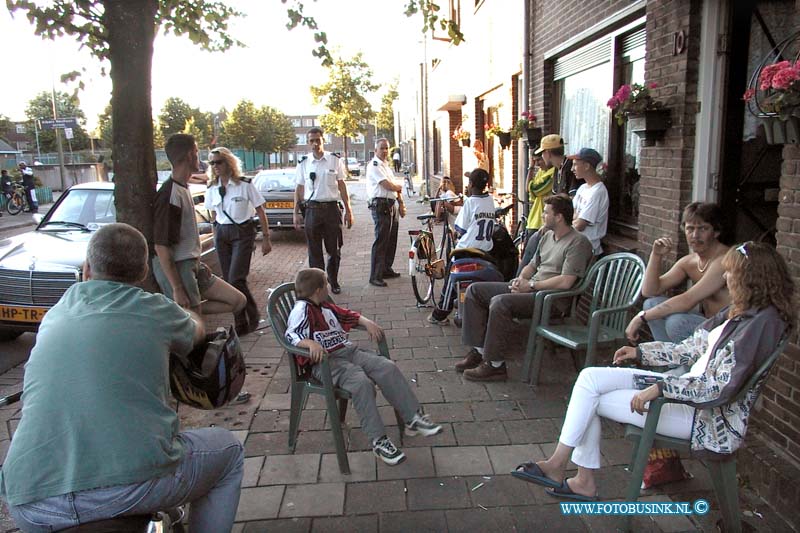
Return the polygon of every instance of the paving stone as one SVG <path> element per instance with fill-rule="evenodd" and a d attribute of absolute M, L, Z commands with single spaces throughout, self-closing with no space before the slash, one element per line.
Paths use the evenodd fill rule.
<path fill-rule="evenodd" d="M 471 407 L 476 421 L 497 420 L 513 420 L 526 418 L 525 416 L 515 401 L 502 401 L 472 402 Z"/>
<path fill-rule="evenodd" d="M 418 400 L 421 404 L 440 403 L 444 401 L 444 399 L 441 388 L 436 385 L 426 385 L 420 386 L 417 383 L 417 386 L 412 388 Z M 412 385 L 416 383 L 412 381 Z"/>
<path fill-rule="evenodd" d="M 331 431 L 299 431 L 295 453 L 335 453 L 336 450 L 333 435 Z M 348 438 L 348 431 L 343 429 L 345 446 L 347 446 Z"/>
<path fill-rule="evenodd" d="M 374 481 L 376 478 L 376 456 L 370 451 L 365 452 L 348 452 L 347 456 L 351 473 L 347 475 L 341 473 L 339 467 L 336 454 L 323 454 L 320 468 L 319 477 L 319 482 L 345 482 Z"/>
<path fill-rule="evenodd" d="M 462 383 L 460 375 L 453 370 L 440 370 L 442 371 L 426 372 L 417 372 L 417 378 L 419 385 L 437 385 L 460 384 Z"/>
<path fill-rule="evenodd" d="M 539 486 L 521 481 L 507 474 L 505 475 L 483 476 L 466 477 L 467 488 L 474 507 L 481 505 L 488 508 L 495 507 L 527 505 L 532 505 L 540 502 L 534 493 L 543 489 Z"/>
<path fill-rule="evenodd" d="M 650 518 L 661 532 L 668 533 L 690 531 L 695 528 L 694 524 L 684 515 L 651 515 Z M 650 502 L 661 503 L 671 501 L 675 501 L 664 495 L 652 496 L 642 497 L 638 500 L 641 502 Z"/>
<path fill-rule="evenodd" d="M 451 347 L 447 346 L 439 346 L 434 345 L 420 348 L 414 348 L 413 353 L 415 358 L 434 359 L 440 357 L 449 357 L 458 356 L 458 354 L 454 354 Z"/>
<path fill-rule="evenodd" d="M 559 434 L 552 422 L 548 419 L 532 419 L 530 420 L 514 420 L 502 422 L 511 442 L 515 444 L 522 443 L 536 443 L 557 441 Z"/>
<path fill-rule="evenodd" d="M 291 518 L 287 519 L 279 519 L 264 521 L 248 522 L 244 524 L 243 533 L 306 533 L 310 532 L 312 519 L 310 518 Z"/>
<path fill-rule="evenodd" d="M 286 492 L 280 510 L 279 517 L 306 516 L 322 516 L 339 515 L 343 513 L 345 490 L 345 483 L 321 483 L 313 485 L 291 485 L 286 487 Z"/>
<path fill-rule="evenodd" d="M 337 533 L 341 532 L 356 533 L 377 533 L 378 529 L 378 514 L 371 515 L 335 517 L 321 518 L 315 518 L 313 523 L 312 530 L 313 533 Z"/>
<path fill-rule="evenodd" d="M 259 410 L 289 410 L 291 407 L 291 394 L 265 394 L 265 395 L 259 406 Z"/>
<path fill-rule="evenodd" d="M 446 402 L 475 401 L 484 401 L 489 400 L 489 395 L 484 385 L 477 383 L 463 383 L 461 384 L 448 384 L 442 385 L 442 390 Z"/>
<path fill-rule="evenodd" d="M 519 445 L 497 446 L 487 446 L 487 451 L 495 474 L 500 475 L 508 474 L 515 469 L 519 464 L 529 461 L 538 461 L 546 458 L 537 444 L 521 444 Z"/>
<path fill-rule="evenodd" d="M 534 389 L 531 385 L 517 381 L 507 381 L 505 382 L 499 382 L 487 383 L 487 390 L 493 400 L 531 400 L 535 398 L 535 394 Z"/>
<path fill-rule="evenodd" d="M 537 399 L 533 400 L 520 400 L 518 403 L 527 418 L 563 418 L 566 412 L 567 403 L 560 399 Z"/>
<path fill-rule="evenodd" d="M 453 403 L 433 404 L 425 405 L 425 412 L 431 416 L 432 420 L 438 423 L 452 422 L 473 421 L 474 417 L 469 402 L 455 402 Z"/>
<path fill-rule="evenodd" d="M 428 338 L 418 337 L 407 337 L 405 338 L 398 338 L 392 339 L 390 344 L 391 350 L 398 348 L 411 348 L 428 347 Z"/>
<path fill-rule="evenodd" d="M 562 515 L 560 508 L 555 499 L 549 498 L 554 503 L 531 506 L 513 507 L 513 517 L 516 523 L 517 531 L 522 532 L 538 533 L 553 530 L 559 533 L 578 532 L 583 532 L 588 531 L 586 524 L 584 524 L 579 516 L 566 516 Z"/>
<path fill-rule="evenodd" d="M 284 486 L 272 486 L 268 487 L 264 487 L 242 488 L 235 521 L 240 522 L 244 521 L 268 519 L 277 517 L 284 492 Z"/>
<path fill-rule="evenodd" d="M 377 512 L 402 511 L 406 510 L 405 480 L 395 480 L 393 481 L 381 481 L 358 483 L 348 483 L 346 491 L 346 502 L 345 509 L 347 514 L 361 514 Z"/>
<path fill-rule="evenodd" d="M 457 447 L 437 448 L 432 449 L 434 462 L 436 466 L 436 472 L 438 476 L 456 476 L 479 475 L 489 475 L 493 474 L 490 461 L 485 447 L 481 446 L 461 446 Z"/>
<path fill-rule="evenodd" d="M 399 369 L 405 373 L 428 372 L 435 371 L 436 369 L 433 359 L 409 359 L 407 360 L 401 360 L 396 363 Z"/>
<path fill-rule="evenodd" d="M 398 465 L 392 466 L 386 464 L 380 460 L 376 460 L 377 468 L 377 474 L 378 480 L 386 480 L 405 479 L 427 477 L 435 475 L 435 472 L 431 448 L 427 447 L 420 447 L 416 448 L 404 448 L 403 451 L 406 456 L 406 460 Z"/>
<path fill-rule="evenodd" d="M 472 532 L 479 531 L 483 533 L 494 532 L 503 533 L 514 531 L 514 521 L 511 512 L 506 508 L 496 508 L 484 510 L 479 508 L 477 509 L 453 510 L 445 512 L 448 526 L 448 532 L 452 533 L 459 532 Z"/>
<path fill-rule="evenodd" d="M 509 444 L 510 440 L 504 429 L 501 421 L 486 421 L 482 422 L 462 422 L 454 423 L 453 427 L 458 444 L 462 446 L 473 445 L 492 445 Z"/>
<path fill-rule="evenodd" d="M 244 472 L 241 487 L 253 487 L 257 485 L 259 476 L 264 460 L 264 456 L 255 456 L 251 457 L 245 458 L 244 463 Z"/>
<path fill-rule="evenodd" d="M 608 465 L 629 465 L 633 451 L 633 443 L 624 439 L 614 438 L 616 439 L 601 439 L 601 454 L 606 460 Z"/>
<path fill-rule="evenodd" d="M 278 454 L 286 454 L 288 451 L 288 432 L 277 432 L 275 433 L 250 433 L 245 442 L 245 457 L 261 455 L 259 456 Z"/>
<path fill-rule="evenodd" d="M 408 533 L 413 531 L 415 533 L 440 533 L 448 530 L 444 511 L 418 511 L 412 512 L 409 511 L 405 512 L 381 513 L 379 517 L 380 533 Z"/>
<path fill-rule="evenodd" d="M 471 507 L 464 478 L 440 477 L 436 478 L 410 479 L 406 481 L 408 504 L 409 510 L 451 509 Z"/>
<path fill-rule="evenodd" d="M 293 455 L 270 455 L 266 457 L 264 463 L 259 480 L 259 485 L 281 485 L 307 483 L 316 483 L 320 460 L 320 454 L 295 454 Z"/>

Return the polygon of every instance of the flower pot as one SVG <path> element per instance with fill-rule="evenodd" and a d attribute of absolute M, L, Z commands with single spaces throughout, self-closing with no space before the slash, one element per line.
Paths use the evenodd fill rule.
<path fill-rule="evenodd" d="M 511 142 L 511 132 L 501 132 L 496 135 L 502 148 L 506 149 L 510 146 Z"/>
<path fill-rule="evenodd" d="M 767 144 L 800 144 L 800 117 L 796 116 L 799 111 L 796 111 L 785 120 L 775 116 L 762 117 L 762 124 L 764 125 L 766 140 Z"/>
<path fill-rule="evenodd" d="M 471 143 L 470 137 L 465 139 L 460 139 L 459 141 L 459 145 L 462 147 L 470 147 Z"/>
<path fill-rule="evenodd" d="M 655 110 L 648 110 L 640 114 L 632 114 L 628 116 L 627 126 L 631 132 L 640 137 L 642 146 L 646 147 L 654 145 L 656 140 L 660 139 L 664 133 L 671 125 L 670 111 L 667 109 L 657 109 Z"/>
<path fill-rule="evenodd" d="M 526 135 L 528 143 L 531 148 L 535 148 L 539 146 L 543 135 L 542 128 L 530 128 L 526 129 Z"/>

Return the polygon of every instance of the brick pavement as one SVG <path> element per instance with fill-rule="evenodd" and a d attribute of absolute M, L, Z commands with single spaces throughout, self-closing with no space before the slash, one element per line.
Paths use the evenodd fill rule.
<path fill-rule="evenodd" d="M 542 383 L 535 391 L 519 380 L 526 330 L 522 329 L 510 342 L 508 383 L 469 383 L 453 370 L 453 364 L 467 351 L 460 341 L 460 330 L 452 326 L 432 326 L 424 320 L 429 310 L 416 308 L 407 273 L 407 230 L 418 224 L 413 215 L 424 212 L 427 206 L 410 200 L 409 216 L 402 220 L 395 267 L 403 277 L 389 281 L 388 289 L 368 285 L 372 224 L 363 194 L 363 183 L 350 185 L 359 198 L 353 201 L 357 224 L 346 232 L 340 280 L 344 289 L 337 302 L 372 317 L 386 329 L 392 356 L 413 386 L 424 408 L 445 430 L 438 436 L 406 438 L 403 448 L 409 459 L 393 468 L 375 459 L 353 409 L 349 410 L 345 432 L 352 474 L 345 476 L 339 472 L 326 413 L 320 397 L 312 395 L 305 410 L 295 455 L 288 454 L 289 367 L 268 327 L 242 338 L 248 371 L 245 387 L 253 396 L 248 403 L 207 413 L 182 406 L 179 410 L 184 428 L 215 424 L 234 431 L 246 447 L 245 473 L 235 532 L 288 531 L 537 531 L 553 527 L 560 531 L 614 531 L 616 518 L 562 516 L 556 502 L 540 488 L 514 479 L 508 474 L 519 462 L 541 459 L 554 450 L 575 371 L 568 353 L 549 354 L 542 371 Z M 250 283 L 262 310 L 266 306 L 266 290 L 291 279 L 307 260 L 302 234 L 273 231 L 273 253 L 253 261 Z M 603 467 L 598 477 L 602 500 L 619 499 L 624 492 L 630 448 L 618 424 L 604 422 Z M 705 468 L 695 460 L 684 461 L 694 478 L 666 486 L 662 492 L 647 491 L 653 501 L 691 501 L 703 497 L 717 507 Z M 636 520 L 637 531 L 711 530 L 719 514 L 715 510 L 698 520 L 676 517 Z M 392 438 L 398 437 L 391 409 L 379 395 L 379 404 Z M 7 430 L 12 432 L 19 414 L 13 409 L 0 409 Z M 765 505 L 743 490 L 744 509 L 764 509 Z M 1 385 L 20 382 L 21 367 L 3 376 Z M 363 344 L 369 342 L 364 331 L 351 336 Z M 8 445 L 7 435 L 0 435 L 0 453 Z M 211 325 L 226 323 L 226 317 L 217 317 Z"/>

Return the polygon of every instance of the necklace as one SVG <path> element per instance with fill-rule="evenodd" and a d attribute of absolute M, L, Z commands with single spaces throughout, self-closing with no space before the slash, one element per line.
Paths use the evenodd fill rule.
<path fill-rule="evenodd" d="M 699 254 L 698 255 L 698 259 L 697 268 L 700 273 L 704 273 L 707 268 L 709 264 L 711 259 L 709 258 L 706 262 L 705 267 L 704 265 L 701 269 L 701 262 Z"/>

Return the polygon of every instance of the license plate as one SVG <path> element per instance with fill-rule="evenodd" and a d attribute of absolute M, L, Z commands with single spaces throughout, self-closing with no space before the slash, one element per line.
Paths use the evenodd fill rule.
<path fill-rule="evenodd" d="M 0 320 L 7 321 L 33 323 L 40 323 L 48 310 L 48 308 L 36 307 L 24 307 L 0 305 Z"/>
<path fill-rule="evenodd" d="M 292 209 L 294 207 L 294 203 L 291 201 L 271 201 L 266 203 L 266 208 L 288 209 Z"/>
<path fill-rule="evenodd" d="M 465 299 L 466 292 L 461 292 L 459 295 L 459 299 L 460 303 L 464 303 Z"/>

